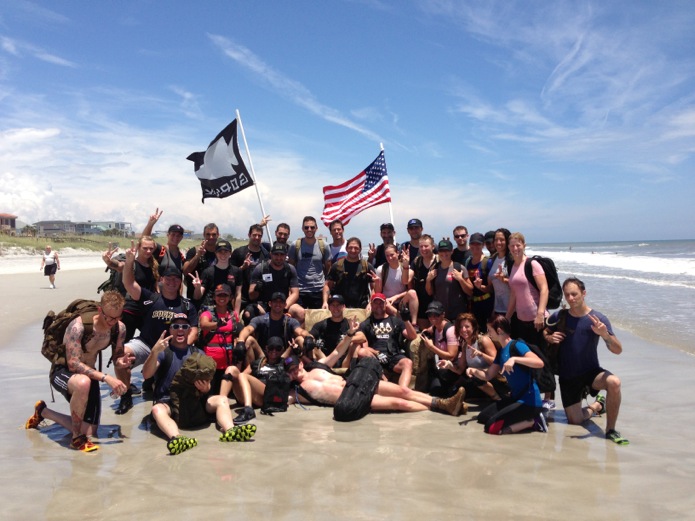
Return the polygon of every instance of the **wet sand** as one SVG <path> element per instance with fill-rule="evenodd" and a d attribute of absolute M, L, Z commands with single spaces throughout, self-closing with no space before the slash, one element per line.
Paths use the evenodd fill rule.
<path fill-rule="evenodd" d="M 597 418 L 583 426 L 569 426 L 561 409 L 550 414 L 550 432 L 490 437 L 474 419 L 475 409 L 458 419 L 430 412 L 411 414 L 373 414 L 356 423 L 344 424 L 333 421 L 331 409 L 294 407 L 273 417 L 258 415 L 256 436 L 250 443 L 220 443 L 214 425 L 195 431 L 199 446 L 178 456 L 169 456 L 164 441 L 148 430 L 143 420 L 151 406 L 138 397 L 134 409 L 124 416 L 117 416 L 106 386 L 102 386 L 103 412 L 99 435 L 100 450 L 89 455 L 68 450 L 69 433 L 48 421 L 41 430 L 24 431 L 23 425 L 38 398 L 50 403 L 47 362 L 40 354 L 40 323 L 48 309 L 60 310 L 75 297 L 95 298 L 97 285 L 106 278 L 103 270 L 59 271 L 56 290 L 47 290 L 47 279 L 39 274 L 0 275 L 3 302 L 0 306 L 0 370 L 4 381 L 0 403 L 4 416 L 0 454 L 3 462 L 0 480 L 4 519 L 238 519 L 383 519 L 406 520 L 449 519 L 686 519 L 694 517 L 695 447 L 691 437 L 695 423 L 695 357 L 618 332 L 625 350 L 619 358 L 604 350 L 600 356 L 602 363 L 623 380 L 623 401 L 618 428 L 632 444 L 619 447 L 603 439 L 604 418 Z M 56 392 L 56 409 L 67 413 L 69 404 Z"/>

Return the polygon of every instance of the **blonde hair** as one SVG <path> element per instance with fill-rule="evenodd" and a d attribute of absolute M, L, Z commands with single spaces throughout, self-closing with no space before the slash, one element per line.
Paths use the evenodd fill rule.
<path fill-rule="evenodd" d="M 148 261 L 148 265 L 152 271 L 155 281 L 155 283 L 158 283 L 160 278 L 159 269 L 159 263 L 155 258 L 153 254 Z M 138 252 L 143 242 L 144 241 L 152 242 L 156 247 L 156 242 L 153 237 L 149 236 L 141 236 L 137 244 Z"/>
<path fill-rule="evenodd" d="M 508 243 L 512 241 L 511 240 L 515 239 L 519 241 L 524 245 L 526 245 L 526 243 L 524 235 L 520 232 L 514 232 L 509 236 Z"/>

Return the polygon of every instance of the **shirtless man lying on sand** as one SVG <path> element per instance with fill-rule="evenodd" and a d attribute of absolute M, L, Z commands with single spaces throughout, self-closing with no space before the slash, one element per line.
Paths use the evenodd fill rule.
<path fill-rule="evenodd" d="M 438 411 L 456 416 L 467 411 L 467 405 L 463 401 L 465 389 L 461 388 L 455 395 L 447 399 L 436 398 L 424 393 L 412 390 L 407 387 L 381 380 L 378 384 L 376 392 L 371 402 L 371 411 L 391 411 L 414 412 L 429 410 Z M 341 376 L 328 371 L 322 367 L 309 365 L 307 371 L 302 361 L 295 356 L 285 358 L 285 369 L 292 380 L 298 383 L 314 401 L 326 405 L 335 405 L 345 386 L 346 380 Z M 337 361 L 350 342 L 346 340 L 352 337 L 359 326 L 353 318 L 347 336 L 331 354 L 319 360 L 320 363 L 330 367 Z"/>

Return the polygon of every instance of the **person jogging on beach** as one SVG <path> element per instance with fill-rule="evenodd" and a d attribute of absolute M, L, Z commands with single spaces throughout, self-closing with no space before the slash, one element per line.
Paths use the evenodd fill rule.
<path fill-rule="evenodd" d="M 42 255 L 42 260 L 40 270 L 44 270 L 44 276 L 49 276 L 49 289 L 55 289 L 55 274 L 60 268 L 60 260 L 57 252 L 53 251 L 51 245 L 46 245 L 44 253 Z"/>
<path fill-rule="evenodd" d="M 115 395 L 123 395 L 129 387 L 120 379 L 95 369 L 97 354 L 111 344 L 116 370 L 129 366 L 128 358 L 123 356 L 124 350 L 125 326 L 120 320 L 124 304 L 124 297 L 115 291 L 107 291 L 103 295 L 93 319 L 91 336 L 84 338 L 85 328 L 81 316 L 77 316 L 68 324 L 64 337 L 65 354 L 64 363 L 57 362 L 51 369 L 50 378 L 51 385 L 64 396 L 70 405 L 70 416 L 48 408 L 43 400 L 36 402 L 33 415 L 25 422 L 25 429 L 38 429 L 43 419 L 49 419 L 59 424 L 72 433 L 70 448 L 84 452 L 91 452 L 100 448 L 89 439 L 96 434 L 100 420 L 101 408 L 100 383 L 106 383 Z M 112 345 L 112 338 L 117 338 L 115 345 Z"/>
<path fill-rule="evenodd" d="M 577 278 L 572 277 L 565 280 L 563 284 L 564 297 L 569 306 L 568 310 L 560 310 L 552 314 L 548 320 L 548 327 L 544 330 L 545 340 L 550 344 L 559 345 L 558 355 L 559 379 L 562 401 L 569 424 L 581 424 L 596 415 L 606 412 L 606 438 L 620 445 L 626 445 L 630 443 L 615 428 L 621 402 L 621 383 L 619 378 L 599 365 L 597 350 L 599 338 L 603 339 L 610 352 L 617 355 L 622 353 L 622 345 L 613 332 L 610 322 L 606 316 L 588 306 L 585 301 L 586 291 L 584 283 Z M 595 402 L 582 408 L 582 400 L 587 393 L 597 398 Z M 599 390 L 606 390 L 606 396 L 599 395 Z"/>

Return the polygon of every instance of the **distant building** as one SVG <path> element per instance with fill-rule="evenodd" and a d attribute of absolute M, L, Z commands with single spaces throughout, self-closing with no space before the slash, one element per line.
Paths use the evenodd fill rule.
<path fill-rule="evenodd" d="M 11 214 L 0 213 L 0 232 L 4 234 L 12 235 L 16 235 L 16 219 L 19 217 Z"/>
<path fill-rule="evenodd" d="M 50 220 L 48 221 L 40 221 L 33 224 L 33 226 L 37 229 L 38 235 L 44 236 L 57 235 L 63 235 L 76 234 L 76 226 L 74 222 L 63 220 Z"/>

